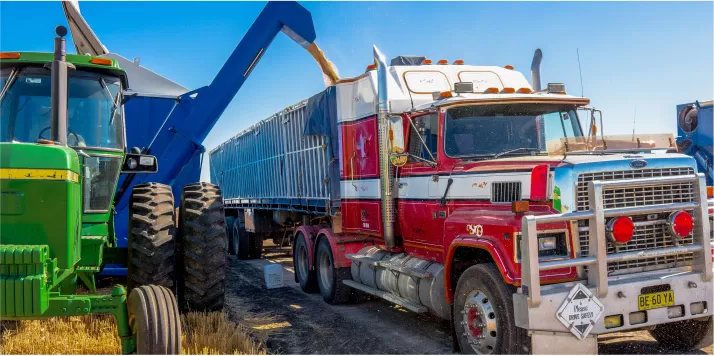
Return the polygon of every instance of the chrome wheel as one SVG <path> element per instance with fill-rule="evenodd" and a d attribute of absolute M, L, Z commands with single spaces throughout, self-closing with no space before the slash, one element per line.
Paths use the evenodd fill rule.
<path fill-rule="evenodd" d="M 332 264 L 331 257 L 327 251 L 321 251 L 319 258 L 319 275 L 321 284 L 325 290 L 332 290 L 333 276 L 334 273 Z"/>
<path fill-rule="evenodd" d="M 498 327 L 496 313 L 492 303 L 486 294 L 479 290 L 475 290 L 468 294 L 463 310 L 461 311 L 462 317 L 461 323 L 464 327 L 464 335 L 475 352 L 479 354 L 492 354 L 497 344 L 498 336 Z"/>

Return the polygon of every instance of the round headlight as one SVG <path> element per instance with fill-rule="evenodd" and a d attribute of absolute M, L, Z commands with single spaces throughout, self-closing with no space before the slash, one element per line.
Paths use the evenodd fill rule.
<path fill-rule="evenodd" d="M 132 170 L 137 168 L 138 167 L 138 163 L 136 159 L 132 158 L 129 158 L 127 161 L 127 166 Z"/>

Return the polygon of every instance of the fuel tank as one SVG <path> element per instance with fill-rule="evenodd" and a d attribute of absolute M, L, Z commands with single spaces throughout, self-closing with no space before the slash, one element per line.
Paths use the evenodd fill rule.
<path fill-rule="evenodd" d="M 359 251 L 358 255 L 370 258 L 362 261 L 353 261 L 351 268 L 352 280 L 372 288 L 387 292 L 414 304 L 424 306 L 434 315 L 444 319 L 450 319 L 449 306 L 446 301 L 444 286 L 444 268 L 442 264 L 422 259 L 403 253 L 395 254 L 370 245 Z"/>

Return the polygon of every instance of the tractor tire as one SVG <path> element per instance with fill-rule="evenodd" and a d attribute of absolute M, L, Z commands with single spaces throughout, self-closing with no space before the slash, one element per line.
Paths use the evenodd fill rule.
<path fill-rule="evenodd" d="M 164 287 L 151 285 L 143 285 L 133 289 L 129 295 L 127 303 L 130 325 L 136 338 L 136 354 L 143 355 L 177 355 L 181 353 L 181 324 L 177 302 L 172 292 Z"/>
<path fill-rule="evenodd" d="M 235 219 L 233 223 L 233 247 L 236 252 L 236 257 L 240 260 L 248 260 L 250 257 L 250 235 L 245 229 L 243 222 L 239 219 Z"/>
<path fill-rule="evenodd" d="M 225 279 L 227 267 L 227 247 L 224 211 L 220 189 L 215 185 L 203 182 L 185 185 L 181 199 L 179 231 L 179 248 L 180 264 L 183 268 L 179 276 L 179 301 L 181 306 L 189 310 L 204 311 L 211 311 L 223 309 L 225 289 Z"/>
<path fill-rule="evenodd" d="M 170 186 L 157 183 L 138 184 L 133 188 L 129 206 L 128 267 L 128 276 L 127 281 L 129 291 L 136 287 L 149 284 L 166 287 L 171 290 L 175 290 L 175 253 L 176 247 L 174 213 L 174 199 Z"/>
<path fill-rule="evenodd" d="M 350 299 L 353 290 L 341 281 L 351 279 L 351 272 L 349 267 L 345 268 L 336 268 L 334 264 L 334 258 L 329 241 L 324 237 L 319 240 L 316 257 L 317 271 L 317 280 L 320 293 L 325 301 L 330 304 L 337 305 L 347 303 Z"/>
<path fill-rule="evenodd" d="M 662 346 L 671 350 L 677 351 L 680 353 L 712 346 L 714 337 L 713 320 L 712 316 L 704 319 L 693 319 L 670 323 L 657 325 L 653 330 L 649 331 L 650 335 Z"/>
<path fill-rule="evenodd" d="M 308 250 L 307 239 L 301 231 L 296 237 L 293 254 L 293 263 L 295 272 L 296 280 L 299 283 L 302 290 L 307 293 L 313 293 L 318 291 L 316 270 L 312 269 L 311 270 L 312 264 L 308 254 Z"/>
<path fill-rule="evenodd" d="M 460 277 L 455 290 L 452 321 L 459 349 L 462 354 L 530 354 L 530 338 L 525 329 L 519 328 L 515 325 L 515 318 L 512 302 L 512 296 L 515 292 L 514 288 L 505 283 L 497 267 L 491 263 L 474 265 L 465 270 Z"/>
<path fill-rule="evenodd" d="M 249 259 L 260 259 L 262 256 L 263 245 L 264 241 L 264 237 L 262 234 L 254 233 L 249 233 L 250 239 L 250 244 Z"/>
<path fill-rule="evenodd" d="M 226 229 L 226 237 L 228 249 L 228 254 L 230 255 L 234 255 L 236 254 L 235 243 L 235 237 L 233 233 L 233 224 L 236 219 L 236 218 L 231 216 L 227 216 L 225 219 Z"/>

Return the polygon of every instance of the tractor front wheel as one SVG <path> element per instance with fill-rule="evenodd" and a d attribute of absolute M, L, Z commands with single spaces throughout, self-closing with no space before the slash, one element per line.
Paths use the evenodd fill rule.
<path fill-rule="evenodd" d="M 211 311 L 223 309 L 225 289 L 225 278 L 227 266 L 227 244 L 224 211 L 220 188 L 210 183 L 201 182 L 188 185 L 184 187 L 181 200 L 179 228 L 180 232 L 179 246 L 180 264 L 183 268 L 179 280 L 179 297 L 181 305 L 191 310 Z"/>
<path fill-rule="evenodd" d="M 129 324 L 136 339 L 136 353 L 141 355 L 145 354 L 176 355 L 181 353 L 181 326 L 178 308 L 174 295 L 169 289 L 160 286 L 144 285 L 133 289 L 129 296 L 127 303 L 129 318 Z"/>
<path fill-rule="evenodd" d="M 150 284 L 162 286 L 171 289 L 175 288 L 174 282 L 175 274 L 175 252 L 176 244 L 175 239 L 174 200 L 171 187 L 167 185 L 156 183 L 137 184 L 133 189 L 129 205 L 128 268 L 128 285 L 129 291 L 138 286 Z"/>

